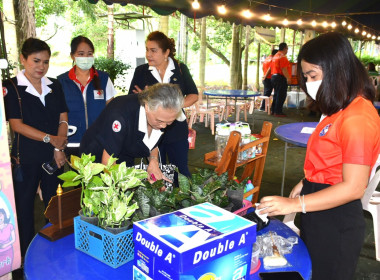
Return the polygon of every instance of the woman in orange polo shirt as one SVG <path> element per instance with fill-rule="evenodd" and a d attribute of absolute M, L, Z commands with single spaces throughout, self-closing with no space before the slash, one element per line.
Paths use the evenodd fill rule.
<path fill-rule="evenodd" d="M 364 238 L 365 224 L 360 200 L 363 195 L 369 180 L 371 170 L 375 165 L 380 152 L 380 118 L 372 103 L 375 97 L 375 93 L 364 67 L 355 55 L 349 42 L 342 34 L 330 32 L 309 41 L 302 47 L 298 56 L 298 67 L 301 87 L 316 103 L 323 114 L 320 122 L 309 139 L 304 166 L 305 178 L 294 187 L 289 198 L 274 196 L 262 198 L 260 208 L 268 207 L 260 213 L 267 213 L 271 216 L 288 214 L 294 212 L 301 212 L 301 236 L 309 251 L 312 262 L 312 279 L 335 280 L 352 279 Z"/>

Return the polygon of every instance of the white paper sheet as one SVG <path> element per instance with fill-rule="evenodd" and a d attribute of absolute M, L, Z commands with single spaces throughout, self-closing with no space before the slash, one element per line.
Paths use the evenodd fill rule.
<path fill-rule="evenodd" d="M 310 134 L 312 134 L 315 129 L 314 127 L 303 127 L 301 131 L 301 133 Z"/>

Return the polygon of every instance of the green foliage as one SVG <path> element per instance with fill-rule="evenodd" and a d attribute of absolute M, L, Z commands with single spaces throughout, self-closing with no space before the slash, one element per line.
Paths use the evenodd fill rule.
<path fill-rule="evenodd" d="M 162 191 L 163 181 L 157 181 L 152 184 L 146 181 L 144 186 L 140 186 L 136 191 L 135 197 L 140 209 L 136 211 L 132 221 L 136 221 L 153 216 L 170 212 L 201 203 L 208 202 L 223 208 L 232 207 L 232 203 L 229 198 L 231 193 L 235 191 L 241 196 L 240 202 L 242 203 L 244 191 L 248 178 L 240 183 L 228 180 L 228 176 L 227 172 L 219 176 L 213 170 L 207 169 L 197 169 L 197 173 L 192 174 L 192 178 L 188 178 L 180 173 L 178 177 L 179 183 L 179 187 L 175 188 L 171 191 Z"/>
<path fill-rule="evenodd" d="M 115 59 L 111 59 L 104 57 L 98 57 L 97 59 L 96 57 L 94 64 L 95 68 L 104 71 L 108 73 L 112 82 L 119 76 L 126 74 L 126 71 L 132 67 L 128 64 L 126 64 L 120 60 Z"/>
<path fill-rule="evenodd" d="M 11 78 L 8 74 L 8 73 L 12 73 L 12 71 L 16 68 L 17 68 L 18 63 L 16 62 L 12 62 L 14 61 L 7 60 L 8 62 L 8 66 L 7 68 L 8 72 L 3 69 L 1 71 L 1 76 L 2 80 L 5 80 Z M 0 57 L 0 59 L 2 59 L 5 57 Z"/>
<path fill-rule="evenodd" d="M 143 185 L 142 180 L 146 179 L 147 175 L 146 171 L 127 167 L 125 161 L 119 164 L 115 164 L 117 159 L 111 156 L 106 166 L 100 163 L 95 163 L 95 156 L 82 154 L 81 158 L 75 156 L 71 156 L 71 166 L 73 170 L 68 171 L 57 177 L 64 181 L 63 187 L 82 186 L 81 202 L 81 206 L 85 216 L 97 216 L 99 219 L 99 225 L 103 227 L 119 227 L 124 225 L 130 218 L 138 208 L 138 204 L 132 201 L 134 194 L 132 190 L 139 186 Z"/>
<path fill-rule="evenodd" d="M 376 57 L 372 57 L 368 55 L 362 55 L 360 58 L 360 59 L 364 66 L 369 65 L 367 64 L 371 62 L 374 63 L 376 65 L 380 65 L 380 56 Z"/>
<path fill-rule="evenodd" d="M 36 28 L 41 27 L 46 25 L 47 24 L 48 16 L 51 15 L 61 15 L 66 11 L 67 7 L 67 1 L 63 0 L 34 0 L 34 7 L 36 23 Z"/>
<path fill-rule="evenodd" d="M 125 83 L 120 83 L 123 85 L 117 84 L 119 83 L 114 83 L 117 78 L 121 78 L 122 76 L 126 74 L 127 70 L 131 68 L 130 64 L 126 64 L 120 60 L 115 59 L 111 59 L 104 57 L 100 57 L 95 59 L 95 63 L 94 64 L 95 68 L 106 72 L 109 74 L 111 80 L 114 84 L 114 86 L 120 89 L 124 92 L 128 91 L 129 88 L 125 87 Z"/>

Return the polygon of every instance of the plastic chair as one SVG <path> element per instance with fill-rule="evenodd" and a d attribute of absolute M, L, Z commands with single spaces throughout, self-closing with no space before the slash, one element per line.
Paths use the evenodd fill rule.
<path fill-rule="evenodd" d="M 377 261 L 380 261 L 380 192 L 376 191 L 376 187 L 377 187 L 380 181 L 380 169 L 376 171 L 376 172 L 372 179 L 371 179 L 361 200 L 363 207 L 363 209 L 371 213 L 373 219 L 374 233 L 375 244 L 376 258 Z"/>
<path fill-rule="evenodd" d="M 256 101 L 256 99 L 261 100 L 263 101 L 261 102 L 265 102 L 265 113 L 266 111 L 269 116 L 271 113 L 271 106 L 273 99 L 273 95 L 269 96 L 265 96 L 261 95 L 263 96 L 256 96 L 252 102 L 251 100 L 251 105 L 249 110 L 249 114 L 252 114 L 255 107 Z"/>
<path fill-rule="evenodd" d="M 291 213 L 284 216 L 283 223 L 287 225 L 290 228 L 298 235 L 300 235 L 300 232 L 299 228 L 295 225 L 294 221 L 297 213 Z"/>
<path fill-rule="evenodd" d="M 200 106 L 198 102 L 197 102 L 191 107 L 189 123 L 189 127 L 192 128 L 193 123 L 197 122 L 196 121 L 198 116 L 199 116 L 200 122 L 204 122 L 205 123 L 205 127 L 208 127 L 208 121 L 210 118 L 210 126 L 212 134 L 213 135 L 214 135 L 215 125 L 215 108 L 206 108 L 205 105 Z M 218 113 L 219 117 L 219 121 L 221 121 L 221 116 L 219 112 Z"/>

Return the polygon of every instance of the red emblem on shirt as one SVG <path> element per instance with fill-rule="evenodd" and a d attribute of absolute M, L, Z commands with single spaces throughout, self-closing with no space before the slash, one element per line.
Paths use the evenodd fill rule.
<path fill-rule="evenodd" d="M 3 96 L 4 97 L 7 95 L 8 91 L 6 87 L 4 87 L 2 88 Z"/>
<path fill-rule="evenodd" d="M 121 129 L 121 123 L 117 120 L 115 120 L 112 125 L 112 128 L 114 132 L 119 132 Z"/>

